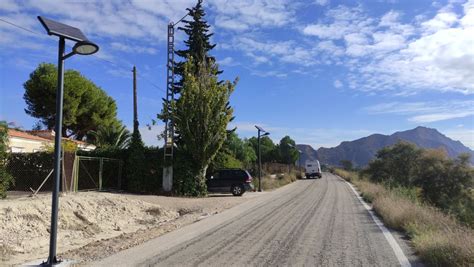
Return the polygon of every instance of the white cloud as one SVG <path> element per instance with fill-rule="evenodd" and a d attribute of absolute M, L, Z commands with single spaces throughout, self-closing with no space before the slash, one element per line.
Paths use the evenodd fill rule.
<path fill-rule="evenodd" d="M 122 51 L 130 53 L 138 53 L 155 54 L 157 53 L 157 49 L 150 47 L 135 45 L 124 44 L 119 42 L 113 42 L 109 45 L 115 50 Z"/>
<path fill-rule="evenodd" d="M 270 58 L 286 63 L 290 63 L 305 66 L 311 66 L 316 64 L 313 50 L 307 48 L 298 44 L 294 40 L 286 41 L 261 41 L 256 38 L 248 36 L 241 36 L 233 39 L 231 43 L 225 48 L 230 49 L 242 50 L 245 54 L 253 59 L 255 64 L 267 63 L 271 65 L 273 61 Z"/>
<path fill-rule="evenodd" d="M 15 12 L 20 10 L 20 6 L 19 6 L 17 1 L 11 0 L 3 0 L 0 5 L 0 10 L 11 12 Z"/>
<path fill-rule="evenodd" d="M 393 114 L 409 116 L 408 121 L 416 123 L 428 123 L 466 117 L 474 115 L 474 101 L 459 101 L 427 102 L 412 102 L 408 103 L 394 102 L 379 104 L 365 108 L 364 110 L 370 114 Z"/>
<path fill-rule="evenodd" d="M 429 20 L 422 23 L 421 25 L 429 32 L 435 32 L 452 27 L 457 21 L 458 20 L 457 15 L 453 12 L 440 12 L 433 18 Z"/>
<path fill-rule="evenodd" d="M 344 86 L 344 84 L 339 80 L 335 80 L 333 84 L 334 87 L 336 88 L 340 88 Z"/>
<path fill-rule="evenodd" d="M 252 74 L 257 76 L 264 77 L 269 77 L 284 78 L 288 76 L 288 74 L 286 73 L 281 72 L 273 70 L 266 71 L 254 70 L 253 72 L 252 70 Z"/>
<path fill-rule="evenodd" d="M 438 13 L 431 18 L 419 17 L 413 25 L 401 23 L 402 14 L 393 10 L 388 12 L 378 19 L 368 17 L 361 6 L 351 8 L 343 6 L 327 11 L 325 15 L 318 23 L 306 25 L 301 31 L 304 35 L 317 37 L 318 42 L 314 47 L 322 52 L 325 48 L 320 43 L 337 40 L 343 40 L 343 47 L 344 53 L 333 54 L 333 59 L 328 63 L 341 62 L 350 70 L 348 82 L 351 88 L 368 92 L 389 91 L 395 95 L 412 95 L 425 90 L 429 91 L 456 92 L 467 94 L 474 94 L 474 76 L 471 72 L 474 68 L 474 1 L 469 1 L 463 5 L 463 12 L 459 15 L 453 12 L 455 3 L 451 3 L 439 9 Z M 336 56 L 340 61 L 335 61 Z"/>
<path fill-rule="evenodd" d="M 322 6 L 324 6 L 328 4 L 329 4 L 329 0 L 315 0 L 315 4 Z"/>
<path fill-rule="evenodd" d="M 216 16 L 215 25 L 222 28 L 240 31 L 248 29 L 251 27 L 257 28 L 268 27 L 280 27 L 289 23 L 294 20 L 294 12 L 292 2 L 287 0 L 245 0 L 237 1 L 214 0 L 209 1 L 209 5 L 217 15 Z"/>
<path fill-rule="evenodd" d="M 232 57 L 225 57 L 224 59 L 220 60 L 218 60 L 218 64 L 222 66 L 235 66 L 240 64 L 236 62 L 235 61 Z"/>
<path fill-rule="evenodd" d="M 249 25 L 242 23 L 238 20 L 234 19 L 224 16 L 218 16 L 215 21 L 216 25 L 219 25 L 219 27 L 231 30 L 240 31 L 244 31 L 249 29 Z"/>
<path fill-rule="evenodd" d="M 461 111 L 457 112 L 451 112 L 437 113 L 422 115 L 414 116 L 408 120 L 417 123 L 427 123 L 439 121 L 466 117 L 472 115 L 474 115 L 474 111 L 466 111 L 464 112 Z"/>

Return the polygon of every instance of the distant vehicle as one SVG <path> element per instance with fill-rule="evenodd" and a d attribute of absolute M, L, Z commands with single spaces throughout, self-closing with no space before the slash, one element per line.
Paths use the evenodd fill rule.
<path fill-rule="evenodd" d="M 254 188 L 252 182 L 252 177 L 246 170 L 240 169 L 220 169 L 213 173 L 206 181 L 207 187 L 209 192 L 231 193 L 235 196 L 240 196 L 247 191 L 252 191 Z"/>
<path fill-rule="evenodd" d="M 307 160 L 305 164 L 305 175 L 307 179 L 314 178 L 318 177 L 319 178 L 323 177 L 322 176 L 320 164 L 318 160 L 314 160 L 314 161 Z"/>

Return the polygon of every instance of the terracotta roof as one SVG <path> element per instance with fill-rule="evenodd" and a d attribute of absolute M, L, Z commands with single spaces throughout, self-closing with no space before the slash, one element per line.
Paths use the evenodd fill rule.
<path fill-rule="evenodd" d="M 48 139 L 37 136 L 21 131 L 12 129 L 8 129 L 8 135 L 11 137 L 23 138 L 24 139 L 34 140 L 46 142 L 50 142 L 50 140 Z"/>

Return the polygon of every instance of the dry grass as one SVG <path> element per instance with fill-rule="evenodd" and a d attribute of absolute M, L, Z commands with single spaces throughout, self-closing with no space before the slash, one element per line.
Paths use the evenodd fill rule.
<path fill-rule="evenodd" d="M 276 177 L 271 177 L 270 175 L 266 175 L 262 177 L 262 186 L 263 190 L 273 190 L 293 182 L 297 180 L 297 172 L 295 171 L 290 172 L 292 173 L 285 173 L 277 174 Z M 258 177 L 253 180 L 255 188 L 258 188 Z"/>
<path fill-rule="evenodd" d="M 335 170 L 336 174 L 355 184 L 361 192 L 363 197 L 368 201 L 372 202 L 374 210 L 381 216 L 385 224 L 389 227 L 405 231 L 410 237 L 413 243 L 414 248 L 425 263 L 432 266 L 474 266 L 474 230 L 460 224 L 452 217 L 445 214 L 433 207 L 419 203 L 401 195 L 394 191 L 389 190 L 381 185 L 372 183 L 368 181 L 359 179 L 357 174 L 341 170 Z"/>

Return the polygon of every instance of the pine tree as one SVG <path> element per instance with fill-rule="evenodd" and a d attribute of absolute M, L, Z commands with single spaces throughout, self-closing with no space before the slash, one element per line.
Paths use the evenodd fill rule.
<path fill-rule="evenodd" d="M 215 58 L 210 55 L 209 51 L 213 49 L 217 44 L 210 44 L 210 37 L 214 34 L 209 32 L 209 28 L 210 26 L 205 19 L 205 12 L 202 5 L 202 0 L 198 0 L 198 3 L 192 8 L 187 9 L 189 16 L 193 19 L 189 20 L 183 20 L 184 26 L 182 27 L 178 27 L 178 30 L 183 30 L 188 37 L 188 40 L 184 40 L 187 49 L 174 51 L 176 52 L 174 53 L 185 60 L 192 57 L 195 65 L 195 75 L 197 75 L 199 71 L 199 62 L 205 62 L 210 65 L 215 62 Z M 181 77 L 174 85 L 175 93 L 180 93 L 182 85 L 182 78 L 184 72 L 184 62 L 175 62 L 175 74 Z M 223 73 L 221 71 L 217 70 L 217 74 Z"/>
<path fill-rule="evenodd" d="M 188 37 L 188 39 L 184 41 L 186 49 L 174 51 L 176 55 L 184 59 L 182 62 L 175 62 L 174 71 L 175 75 L 179 77 L 173 86 L 175 94 L 182 94 L 184 66 L 188 58 L 193 58 L 193 68 L 195 77 L 199 74 L 201 62 L 206 62 L 205 66 L 213 66 L 216 76 L 222 73 L 216 64 L 216 59 L 208 53 L 217 45 L 215 44 L 211 44 L 210 39 L 213 34 L 209 32 L 210 26 L 205 19 L 205 12 L 202 5 L 203 0 L 198 0 L 197 4 L 192 8 L 187 9 L 188 13 L 191 18 L 190 20 L 183 19 L 182 23 L 186 24 L 182 27 L 178 27 L 178 30 L 184 31 Z M 158 120 L 166 121 L 170 115 L 166 111 L 170 109 L 164 98 L 162 111 L 157 116 Z M 180 142 L 180 136 L 179 129 L 175 131 L 176 136 L 175 141 Z M 230 103 L 226 103 L 226 107 L 228 111 L 231 110 Z M 153 120 L 153 124 L 157 123 Z"/>

